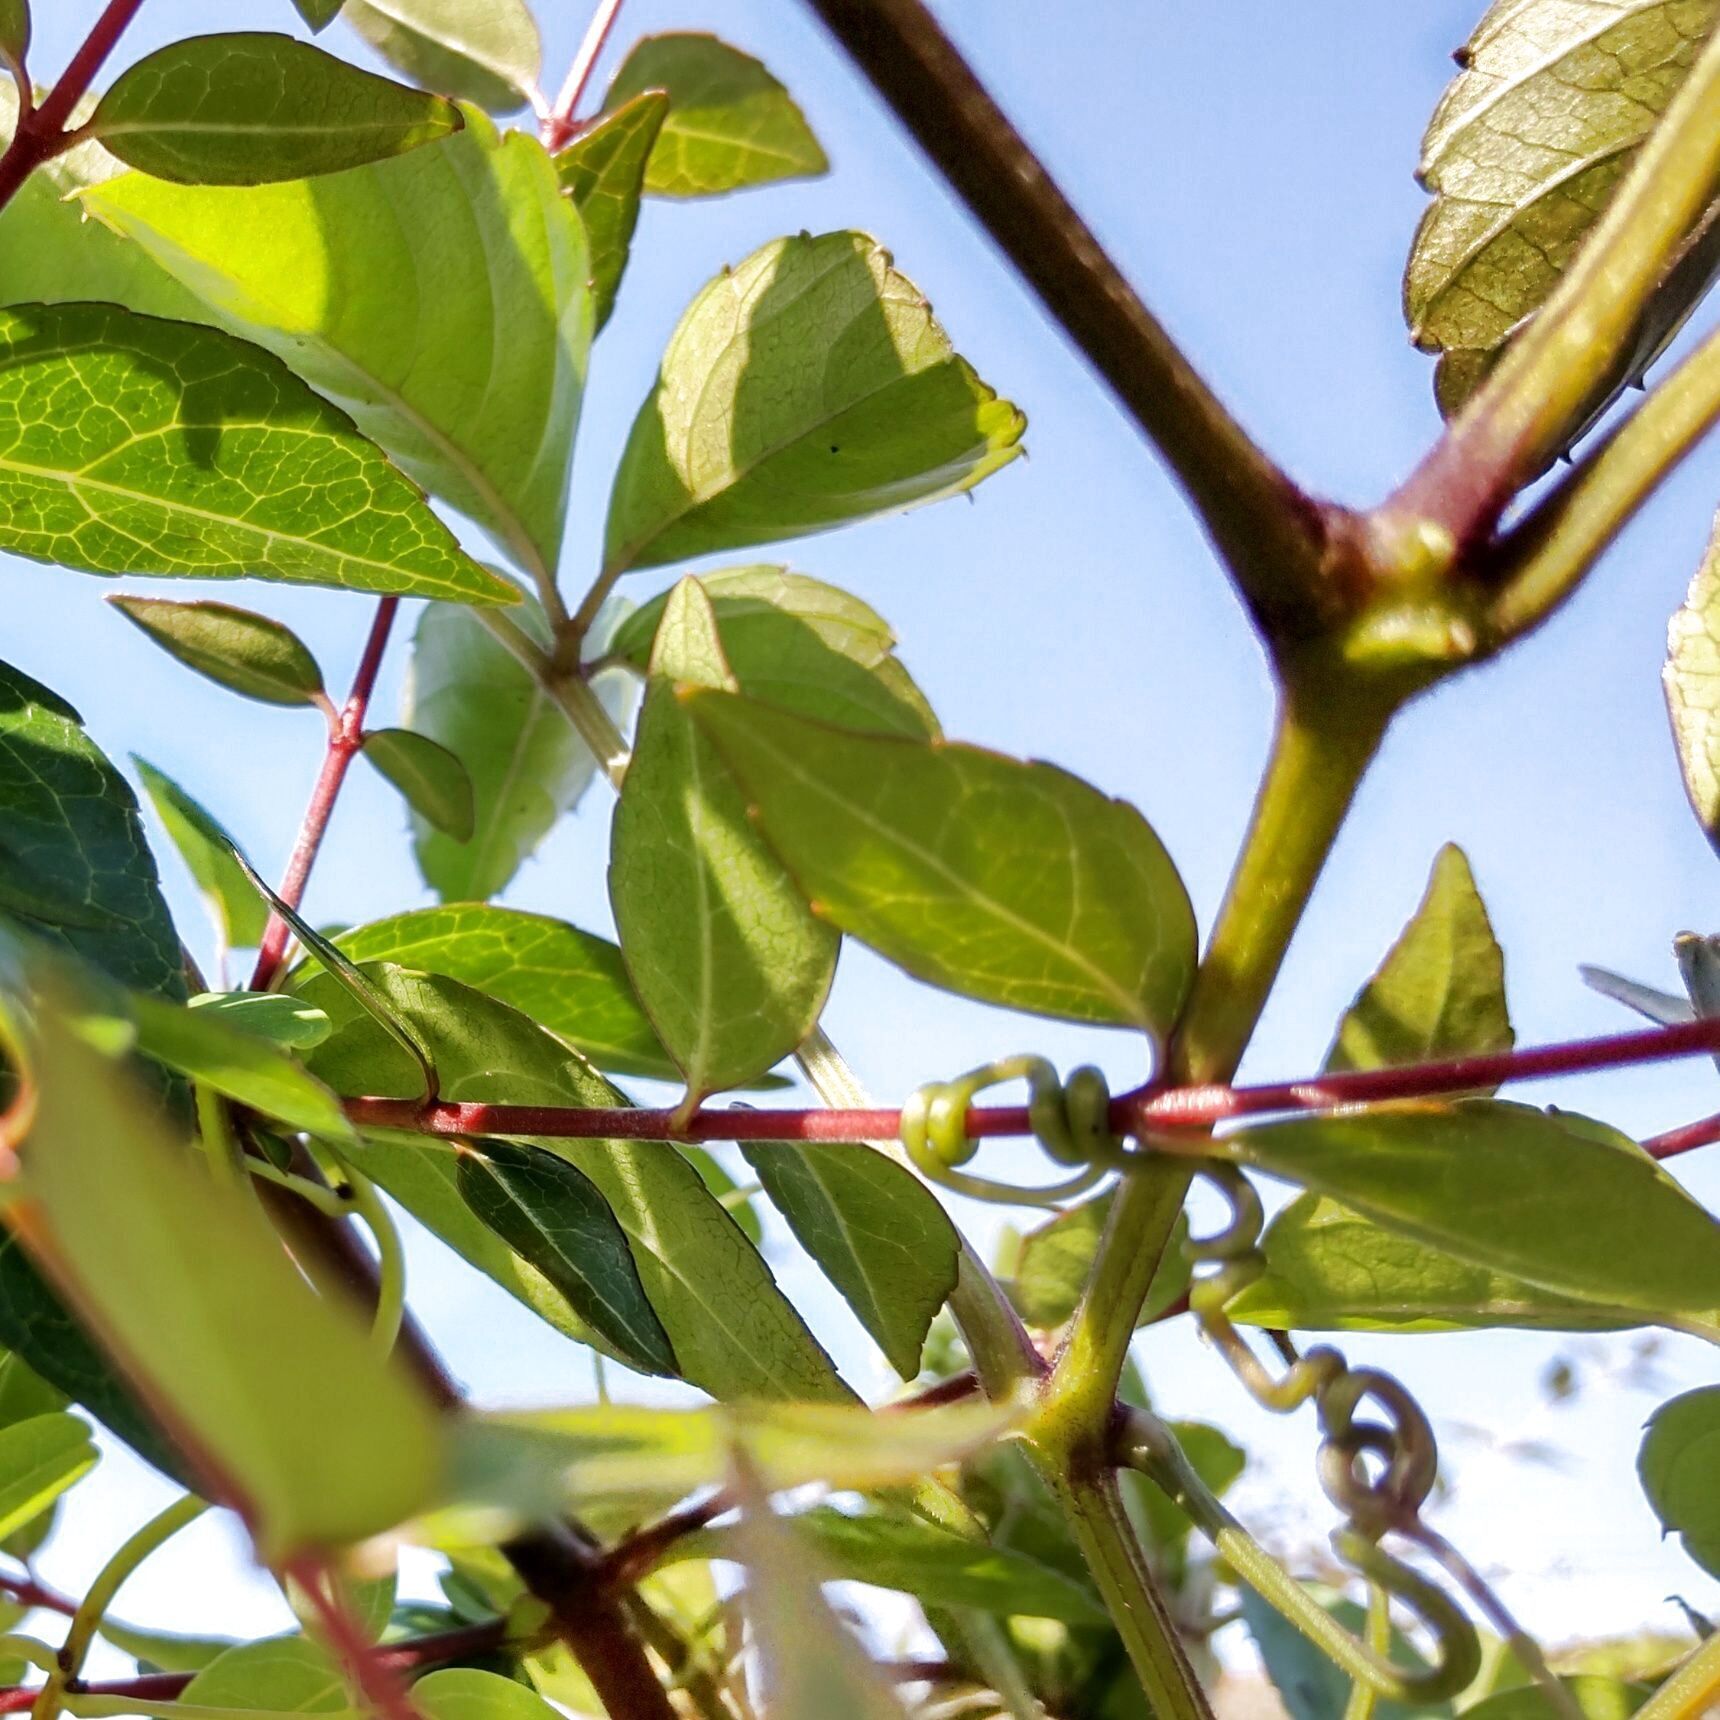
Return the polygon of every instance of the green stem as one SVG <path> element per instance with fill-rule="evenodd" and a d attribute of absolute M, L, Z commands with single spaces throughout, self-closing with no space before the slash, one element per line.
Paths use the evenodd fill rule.
<path fill-rule="evenodd" d="M 373 1343 L 386 1356 L 393 1352 L 405 1317 L 406 1268 L 404 1254 L 398 1230 L 371 1181 L 343 1162 L 340 1168 L 351 1194 L 351 1207 L 369 1229 L 377 1249 L 378 1263 L 377 1300 L 372 1330 Z"/>
<path fill-rule="evenodd" d="M 1701 1720 L 1713 1712 L 1712 1704 L 1720 1697 L 1720 1634 L 1711 1637 L 1691 1654 L 1673 1675 L 1664 1682 L 1637 1714 L 1636 1720 Z"/>
<path fill-rule="evenodd" d="M 1383 1660 L 1389 1657 L 1391 1638 L 1391 1625 L 1388 1593 L 1377 1583 L 1369 1582 L 1368 1587 L 1368 1604 L 1364 1639 L 1370 1651 Z M 1350 1694 L 1344 1711 L 1343 1720 L 1374 1720 L 1380 1694 L 1374 1685 L 1366 1680 L 1358 1678 L 1353 1680 Z"/>

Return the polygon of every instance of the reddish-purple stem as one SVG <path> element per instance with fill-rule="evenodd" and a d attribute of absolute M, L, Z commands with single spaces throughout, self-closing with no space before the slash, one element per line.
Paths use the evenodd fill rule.
<path fill-rule="evenodd" d="M 331 725 L 324 759 L 278 892 L 290 906 L 298 909 L 348 769 L 363 745 L 365 720 L 386 645 L 398 610 L 400 598 L 390 595 L 380 601 L 346 703 Z M 251 990 L 266 990 L 279 971 L 290 937 L 290 929 L 284 920 L 272 915 L 265 931 L 251 983 Z"/>
<path fill-rule="evenodd" d="M 0 209 L 8 203 L 33 171 L 68 146 L 67 122 L 132 19 L 141 8 L 142 0 L 111 0 L 45 99 L 33 112 L 21 112 L 14 136 L 0 159 Z"/>
<path fill-rule="evenodd" d="M 377 1720 L 423 1720 L 409 1698 L 399 1667 L 386 1662 L 378 1645 L 372 1643 L 348 1608 L 327 1561 L 309 1556 L 296 1559 L 282 1567 L 282 1575 L 291 1579 L 307 1597 L 325 1643 Z"/>
<path fill-rule="evenodd" d="M 551 153 L 566 146 L 578 132 L 575 116 L 599 57 L 619 17 L 624 0 L 600 0 L 552 111 L 542 125 L 542 141 Z"/>
<path fill-rule="evenodd" d="M 1119 1134 L 1142 1134 L 1181 1129 L 1205 1130 L 1237 1118 L 1467 1093 L 1509 1082 L 1720 1052 L 1720 1018 L 1539 1047 L 1380 1069 L 1327 1074 L 1292 1082 L 1240 1087 L 1209 1085 L 1169 1088 L 1141 1087 L 1112 1099 L 1109 1124 Z M 852 1141 L 895 1136 L 902 1113 L 893 1109 L 807 1109 L 698 1111 L 682 1122 L 673 1110 L 553 1107 L 362 1098 L 345 1100 L 346 1113 L 358 1124 L 453 1137 L 502 1135 L 589 1139 L 673 1139 L 691 1142 L 746 1140 Z M 970 1108 L 965 1125 L 969 1139 L 1032 1133 L 1026 1106 Z M 1720 1117 L 1647 1143 L 1656 1157 L 1667 1157 L 1720 1138 Z"/>
<path fill-rule="evenodd" d="M 51 1588 L 34 1577 L 22 1577 L 0 1574 L 0 1595 L 23 1608 L 48 1610 L 69 1618 L 75 1615 L 78 1605 L 73 1599 Z"/>

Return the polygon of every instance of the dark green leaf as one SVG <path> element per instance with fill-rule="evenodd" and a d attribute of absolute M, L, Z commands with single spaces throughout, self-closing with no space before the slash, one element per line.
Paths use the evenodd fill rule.
<path fill-rule="evenodd" d="M 0 1538 L 9 1537 L 51 1509 L 57 1499 L 97 1465 L 99 1454 L 91 1440 L 89 1426 L 76 1416 L 60 1412 L 32 1417 L 0 1429 Z"/>
<path fill-rule="evenodd" d="M 511 591 L 463 553 L 417 492 L 344 418 L 263 351 L 213 329 L 137 316 L 110 304 L 15 307 L 0 314 L 0 406 L 7 420 L 0 442 L 0 546 L 20 555 L 100 573 L 141 573 L 212 578 L 252 577 L 481 602 L 507 601 Z M 51 415 L 36 409 L 48 397 L 56 403 Z"/>
<path fill-rule="evenodd" d="M 455 105 L 362 70 L 292 37 L 267 32 L 193 36 L 158 50 L 122 73 L 98 104 L 88 129 L 115 157 L 157 178 L 192 184 L 247 186 L 345 170 L 402 153 L 458 130 L 464 121 Z"/>
<path fill-rule="evenodd" d="M 742 1142 L 741 1150 L 777 1209 L 902 1377 L 909 1381 L 919 1374 L 926 1331 L 955 1286 L 961 1238 L 929 1189 L 904 1167 L 865 1144 Z"/>
<path fill-rule="evenodd" d="M 828 170 L 828 160 L 800 110 L 781 83 L 759 61 L 708 34 L 672 33 L 641 39 L 618 71 L 605 98 L 606 110 L 615 111 L 645 91 L 663 91 L 669 98 L 669 112 L 650 155 L 644 186 L 654 195 L 678 197 L 708 196 L 780 180 L 820 175 Z"/>
<path fill-rule="evenodd" d="M 1021 1239 L 1011 1291 L 1019 1313 L 1029 1325 L 1047 1328 L 1060 1327 L 1072 1316 L 1089 1276 L 1114 1196 L 1109 1192 L 1059 1213 Z M 1177 1231 L 1165 1249 L 1136 1324 L 1148 1325 L 1188 1290 L 1191 1262 L 1180 1243 L 1187 1235 L 1186 1221 L 1179 1220 Z"/>
<path fill-rule="evenodd" d="M 600 331 L 609 318 L 628 261 L 650 154 L 669 108 L 669 97 L 661 91 L 647 91 L 593 121 L 555 158 L 560 181 L 584 220 L 590 246 L 595 329 Z"/>
<path fill-rule="evenodd" d="M 1649 1502 L 1666 1531 L 1679 1533 L 1686 1552 L 1711 1575 L 1720 1575 L 1720 1387 L 1704 1387 L 1684 1394 L 1661 1406 L 1650 1420 L 1638 1459 L 1638 1471 Z"/>
<path fill-rule="evenodd" d="M 342 933 L 335 942 L 359 963 L 378 961 L 449 976 L 514 1007 L 602 1067 L 613 1072 L 673 1080 L 679 1072 L 660 1044 L 633 992 L 617 945 L 549 917 L 470 902 L 412 911 Z"/>
<path fill-rule="evenodd" d="M 1648 1685 L 1627 1683 L 1615 1678 L 1591 1675 L 1578 1675 L 1560 1679 L 1584 1720 L 1626 1720 L 1645 1704 L 1652 1692 Z M 1539 1685 L 1530 1685 L 1495 1694 L 1464 1710 L 1464 1720 L 1565 1720 Z"/>
<path fill-rule="evenodd" d="M 716 1397 L 843 1400 L 849 1396 L 824 1353 L 775 1284 L 764 1262 L 676 1148 L 661 1141 L 535 1142 L 569 1160 L 596 1184 L 630 1238 L 636 1266 L 685 1378 Z M 452 980 L 373 965 L 366 971 L 434 1052 L 443 1098 L 454 1101 L 616 1107 L 627 1101 L 575 1053 L 509 1007 Z M 566 1330 L 566 1302 L 531 1268 L 474 1219 L 456 1190 L 453 1153 L 420 1135 L 370 1136 L 356 1164 L 476 1266 Z M 304 981 L 299 994 L 327 1010 L 336 1030 L 309 1058 L 310 1068 L 339 1093 L 410 1097 L 420 1090 L 410 1059 L 323 974 Z"/>
<path fill-rule="evenodd" d="M 1059 1573 L 1022 1554 L 957 1535 L 916 1518 L 878 1513 L 856 1516 L 820 1506 L 788 1519 L 829 1577 L 912 1594 L 930 1605 L 979 1609 L 998 1614 L 1048 1618 L 1075 1625 L 1104 1625 L 1108 1619 L 1101 1604 L 1087 1591 Z M 698 1536 L 674 1550 L 676 1556 L 733 1557 L 734 1531 L 720 1530 Z"/>
<path fill-rule="evenodd" d="M 930 738 L 940 734 L 937 720 L 919 688 L 892 653 L 896 638 L 881 617 L 849 593 L 777 566 L 738 568 L 698 578 L 717 618 L 723 649 L 741 691 L 749 697 L 850 729 Z M 627 616 L 611 641 L 607 654 L 644 669 L 648 665 L 652 640 L 667 598 L 666 594 Z"/>
<path fill-rule="evenodd" d="M 113 596 L 108 601 L 172 656 L 218 684 L 262 702 L 280 705 L 314 704 L 325 691 L 321 671 L 307 647 L 283 624 L 249 611 L 211 600 L 185 603 L 165 599 Z"/>
<path fill-rule="evenodd" d="M 1714 21 L 1710 6 L 1677 0 L 1625 0 L 1602 6 L 1567 6 L 1560 0 L 1495 0 L 1465 48 L 1462 71 L 1443 96 L 1424 138 L 1419 177 L 1434 198 L 1415 237 L 1405 280 L 1405 310 L 1418 346 L 1443 353 L 1437 390 L 1442 410 L 1453 412 L 1483 379 L 1497 353 L 1549 297 L 1681 84 Z M 1573 437 L 1664 348 L 1707 289 L 1720 259 L 1720 229 L 1711 218 L 1692 237 L 1640 319 L 1622 366 L 1577 417 Z"/>
<path fill-rule="evenodd" d="M 588 255 L 582 225 L 559 188 L 552 162 L 535 139 L 517 131 L 503 136 L 475 113 L 463 132 L 397 158 L 340 174 L 243 190 L 177 186 L 133 174 L 86 193 L 85 205 L 193 291 L 219 320 L 276 353 L 313 387 L 347 413 L 419 483 L 475 519 L 536 582 L 547 583 L 560 554 L 570 453 L 581 402 L 591 326 Z M 460 590 L 417 592 L 467 601 Z"/>
<path fill-rule="evenodd" d="M 179 1000 L 185 993 L 180 951 L 138 819 L 136 803 L 129 786 L 84 731 L 77 713 L 48 689 L 0 663 L 0 909 L 19 916 L 35 931 L 51 936 L 125 984 Z"/>
<path fill-rule="evenodd" d="M 1503 958 L 1465 855 L 1449 844 L 1437 856 L 1424 899 L 1406 929 L 1345 1016 L 1327 1061 L 1329 1071 L 1368 1069 L 1510 1050 L 1514 1042 L 1505 996 Z"/>
<path fill-rule="evenodd" d="M 348 0 L 342 15 L 378 53 L 413 80 L 501 114 L 522 108 L 536 90 L 541 69 L 542 49 L 537 27 L 525 0 Z"/>
<path fill-rule="evenodd" d="M 668 344 L 656 389 L 635 421 L 612 491 L 604 563 L 611 574 L 817 531 L 965 491 L 1018 455 L 1026 420 L 959 359 L 917 288 L 891 267 L 887 252 L 864 234 L 843 232 L 776 240 L 715 279 L 694 301 Z"/>
<path fill-rule="evenodd" d="M 765 833 L 822 917 L 933 984 L 1009 1008 L 1164 1033 L 1175 1019 L 1194 969 L 1195 927 L 1186 892 L 1159 840 L 1138 812 L 1049 764 L 1019 762 L 977 748 L 849 733 L 719 692 L 689 689 L 682 700 L 739 779 Z"/>
<path fill-rule="evenodd" d="M 474 788 L 474 828 L 470 839 L 462 842 L 421 820 L 414 821 L 414 846 L 421 872 L 445 901 L 485 900 L 503 889 L 556 823 L 576 805 L 595 775 L 596 761 L 562 709 L 535 677 L 464 606 L 433 604 L 425 609 L 414 636 L 411 680 L 404 720 L 414 729 L 443 745 L 462 762 Z M 524 627 L 547 643 L 547 628 L 536 605 L 527 599 L 514 614 Z M 623 690 L 611 677 L 610 699 Z"/>
<path fill-rule="evenodd" d="M 268 909 L 224 844 L 211 840 L 200 818 L 186 816 L 183 809 L 189 797 L 175 782 L 135 755 L 132 760 L 156 813 L 201 894 L 216 925 L 222 948 L 257 946 L 268 922 Z"/>
<path fill-rule="evenodd" d="M 404 797 L 411 809 L 424 821 L 459 844 L 470 842 L 475 830 L 474 785 L 461 760 L 452 751 L 426 736 L 404 728 L 368 731 L 363 742 L 363 755 Z"/>
<path fill-rule="evenodd" d="M 0 0 L 0 54 L 16 68 L 23 64 L 31 38 L 31 18 L 29 0 Z"/>
<path fill-rule="evenodd" d="M 639 1372 L 673 1375 L 676 1371 L 674 1352 L 647 1299 L 625 1235 L 596 1186 L 568 1161 L 538 1149 L 493 1139 L 458 1154 L 458 1190 L 475 1215 L 562 1293 L 583 1321 L 602 1334 L 622 1357 Z"/>
<path fill-rule="evenodd" d="M 750 826 L 745 802 L 711 741 L 692 721 L 670 679 L 720 686 L 729 681 L 709 604 L 694 580 L 681 581 L 658 629 L 650 685 L 612 830 L 609 879 L 611 901 L 628 970 L 641 1003 L 686 1077 L 689 1101 L 755 1079 L 799 1045 L 817 1021 L 833 976 L 839 938 L 816 920 L 775 856 Z"/>
<path fill-rule="evenodd" d="M 1703 561 L 1691 584 L 1684 605 L 1672 618 L 1668 639 L 1668 660 L 1663 675 L 1665 692 L 1686 789 L 1694 812 L 1713 845 L 1720 849 L 1720 522 L 1718 518 Z"/>
<path fill-rule="evenodd" d="M 1245 1129 L 1225 1139 L 1226 1156 L 1337 1199 L 1375 1222 L 1470 1262 L 1584 1300 L 1660 1313 L 1699 1313 L 1720 1307 L 1720 1226 L 1633 1142 L 1582 1119 L 1562 1119 L 1519 1105 L 1479 1100 L 1447 1104 L 1424 1102 Z"/>

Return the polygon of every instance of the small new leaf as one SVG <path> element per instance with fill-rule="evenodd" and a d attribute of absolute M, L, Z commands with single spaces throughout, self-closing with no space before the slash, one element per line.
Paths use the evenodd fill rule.
<path fill-rule="evenodd" d="M 559 179 L 584 221 L 590 246 L 595 330 L 601 330 L 609 318 L 627 264 L 645 182 L 646 165 L 669 108 L 669 97 L 660 90 L 649 90 L 595 120 L 555 158 Z"/>
<path fill-rule="evenodd" d="M 342 171 L 402 153 L 461 129 L 462 116 L 454 104 L 362 70 L 292 37 L 268 32 L 195 36 L 162 48 L 123 72 L 97 106 L 87 130 L 121 161 L 157 178 L 189 184 L 246 186 Z"/>
<path fill-rule="evenodd" d="M 1186 891 L 1156 835 L 1137 811 L 1049 764 L 1017 761 L 972 747 L 850 733 L 717 691 L 683 689 L 682 700 L 743 785 L 761 827 L 823 919 L 867 943 L 917 977 L 949 990 L 1030 1013 L 1141 1029 L 1158 1038 L 1172 1025 L 1194 971 L 1196 930 Z"/>
<path fill-rule="evenodd" d="M 456 842 L 469 842 L 475 830 L 475 801 L 472 781 L 458 756 L 430 738 L 403 728 L 368 731 L 363 740 L 363 755 L 400 793 L 419 817 Z"/>
<path fill-rule="evenodd" d="M 0 55 L 15 69 L 23 67 L 31 37 L 31 16 L 29 0 L 0 0 Z"/>
<path fill-rule="evenodd" d="M 535 21 L 525 0 L 347 0 L 342 16 L 375 51 L 418 84 L 476 104 L 496 114 L 511 113 L 525 106 L 539 85 L 543 50 Z"/>
<path fill-rule="evenodd" d="M 1651 1419 L 1639 1454 L 1638 1471 L 1649 1502 L 1665 1529 L 1679 1534 L 1686 1551 L 1708 1574 L 1720 1576 L 1720 1387 L 1703 1387 L 1664 1403 Z"/>
<path fill-rule="evenodd" d="M 617 73 L 605 99 L 606 111 L 619 110 L 645 92 L 663 91 L 669 99 L 668 114 L 651 150 L 644 181 L 646 190 L 658 196 L 691 197 L 715 195 L 772 181 L 820 175 L 828 170 L 828 160 L 800 110 L 779 81 L 757 60 L 708 34 L 676 33 L 644 38 L 633 49 Z"/>
<path fill-rule="evenodd" d="M 172 656 L 219 685 L 262 702 L 280 705 L 314 704 L 325 693 L 322 673 L 310 651 L 285 625 L 247 610 L 214 601 L 187 602 L 116 595 L 106 600 Z"/>

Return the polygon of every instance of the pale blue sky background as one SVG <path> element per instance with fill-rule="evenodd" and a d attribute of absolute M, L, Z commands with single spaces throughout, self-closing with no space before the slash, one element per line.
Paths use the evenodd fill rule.
<path fill-rule="evenodd" d="M 876 233 L 936 305 L 962 353 L 1028 412 L 1030 455 L 963 501 L 784 547 L 784 560 L 855 590 L 884 611 L 951 735 L 1054 760 L 1143 808 L 1181 866 L 1205 926 L 1220 895 L 1267 736 L 1269 685 L 1241 614 L 1158 462 L 800 7 L 785 0 L 631 0 L 605 70 L 640 32 L 712 28 L 764 58 L 800 99 L 835 163 L 828 180 L 646 212 L 618 312 L 594 353 L 563 578 L 576 595 L 596 562 L 609 473 L 679 311 L 716 268 L 782 232 L 854 226 Z M 1196 7 L 1160 0 L 944 0 L 937 10 L 1146 297 L 1249 427 L 1301 478 L 1351 502 L 1379 497 L 1436 431 L 1428 362 L 1409 348 L 1397 304 L 1401 262 L 1423 200 L 1411 177 L 1420 131 L 1482 1 L 1232 0 Z M 1316 1068 L 1341 1010 L 1413 908 L 1442 841 L 1466 847 L 1504 943 L 1518 1036 L 1532 1042 L 1628 1025 L 1577 982 L 1576 962 L 1593 959 L 1668 985 L 1672 933 L 1720 928 L 1720 867 L 1685 808 L 1658 686 L 1666 622 L 1697 562 L 1720 485 L 1714 449 L 1700 452 L 1614 551 L 1573 606 L 1520 651 L 1414 708 L 1395 730 L 1313 907 L 1245 1072 L 1260 1078 Z M 1447 1442 L 1458 1486 L 1442 1524 L 1551 1638 L 1675 1621 L 1666 1593 L 1720 1607 L 1720 1588 L 1658 1539 L 1631 1472 L 1639 1425 L 1656 1400 L 1599 1377 L 1575 1408 L 1543 1412 L 1537 1381 L 1550 1359 L 1578 1349 L 1615 1362 L 1629 1348 L 1520 1336 L 1351 1342 L 1352 1353 L 1398 1370 L 1449 1423 L 1566 1446 L 1567 1468 L 1513 1467 L 1459 1427 Z M 77 704 L 102 745 L 147 756 L 208 801 L 268 870 L 283 862 L 322 748 L 316 717 L 246 704 L 184 673 L 102 605 L 105 581 L 5 560 L 6 657 Z M 880 1096 L 1027 1047 L 1138 1079 L 1139 1050 L 1122 1038 L 1024 1021 L 938 995 L 850 948 L 826 1024 Z M 413 1299 L 458 1372 L 482 1401 L 545 1402 L 588 1393 L 590 1370 L 578 1354 L 428 1243 L 413 1249 Z M 1267 1423 L 1187 1334 L 1161 1333 L 1141 1347 L 1161 1407 L 1214 1416 L 1267 1461 L 1236 1496 L 1301 1545 L 1321 1545 L 1330 1516 L 1313 1483 L 1311 1426 Z M 424 901 L 392 791 L 360 767 L 352 777 L 309 899 L 316 917 L 353 922 Z M 263 1590 L 228 1579 L 228 1534 L 213 1524 L 180 1538 L 126 1597 L 129 1613 L 182 1627 L 265 1628 L 279 1617 Z M 508 900 L 605 930 L 606 791 L 600 789 L 522 874 Z M 1720 1106 L 1713 1067 L 1701 1062 L 1531 1091 L 1645 1134 Z M 74 1589 L 160 1491 L 119 1458 L 83 1490 L 45 1569 Z M 371 613 L 368 599 L 253 585 L 223 593 L 292 622 L 343 688 Z M 198 29 L 295 27 L 288 0 L 148 0 L 125 53 Z M 858 1386 L 880 1391 L 885 1374 L 846 1314 L 784 1247 L 779 1262 Z M 97 10 L 95 0 L 39 3 L 36 77 L 50 77 Z M 586 21 L 585 0 L 541 0 L 552 90 Z M 1666 1391 L 1712 1377 L 1711 1353 L 1668 1342 Z M 1720 1156 L 1677 1167 L 1699 1196 L 1720 1205 Z M 163 870 L 192 942 L 202 936 L 196 907 L 171 857 Z M 406 652 L 395 649 L 378 711 L 393 712 Z M 629 582 L 636 597 L 667 584 L 669 572 Z"/>

